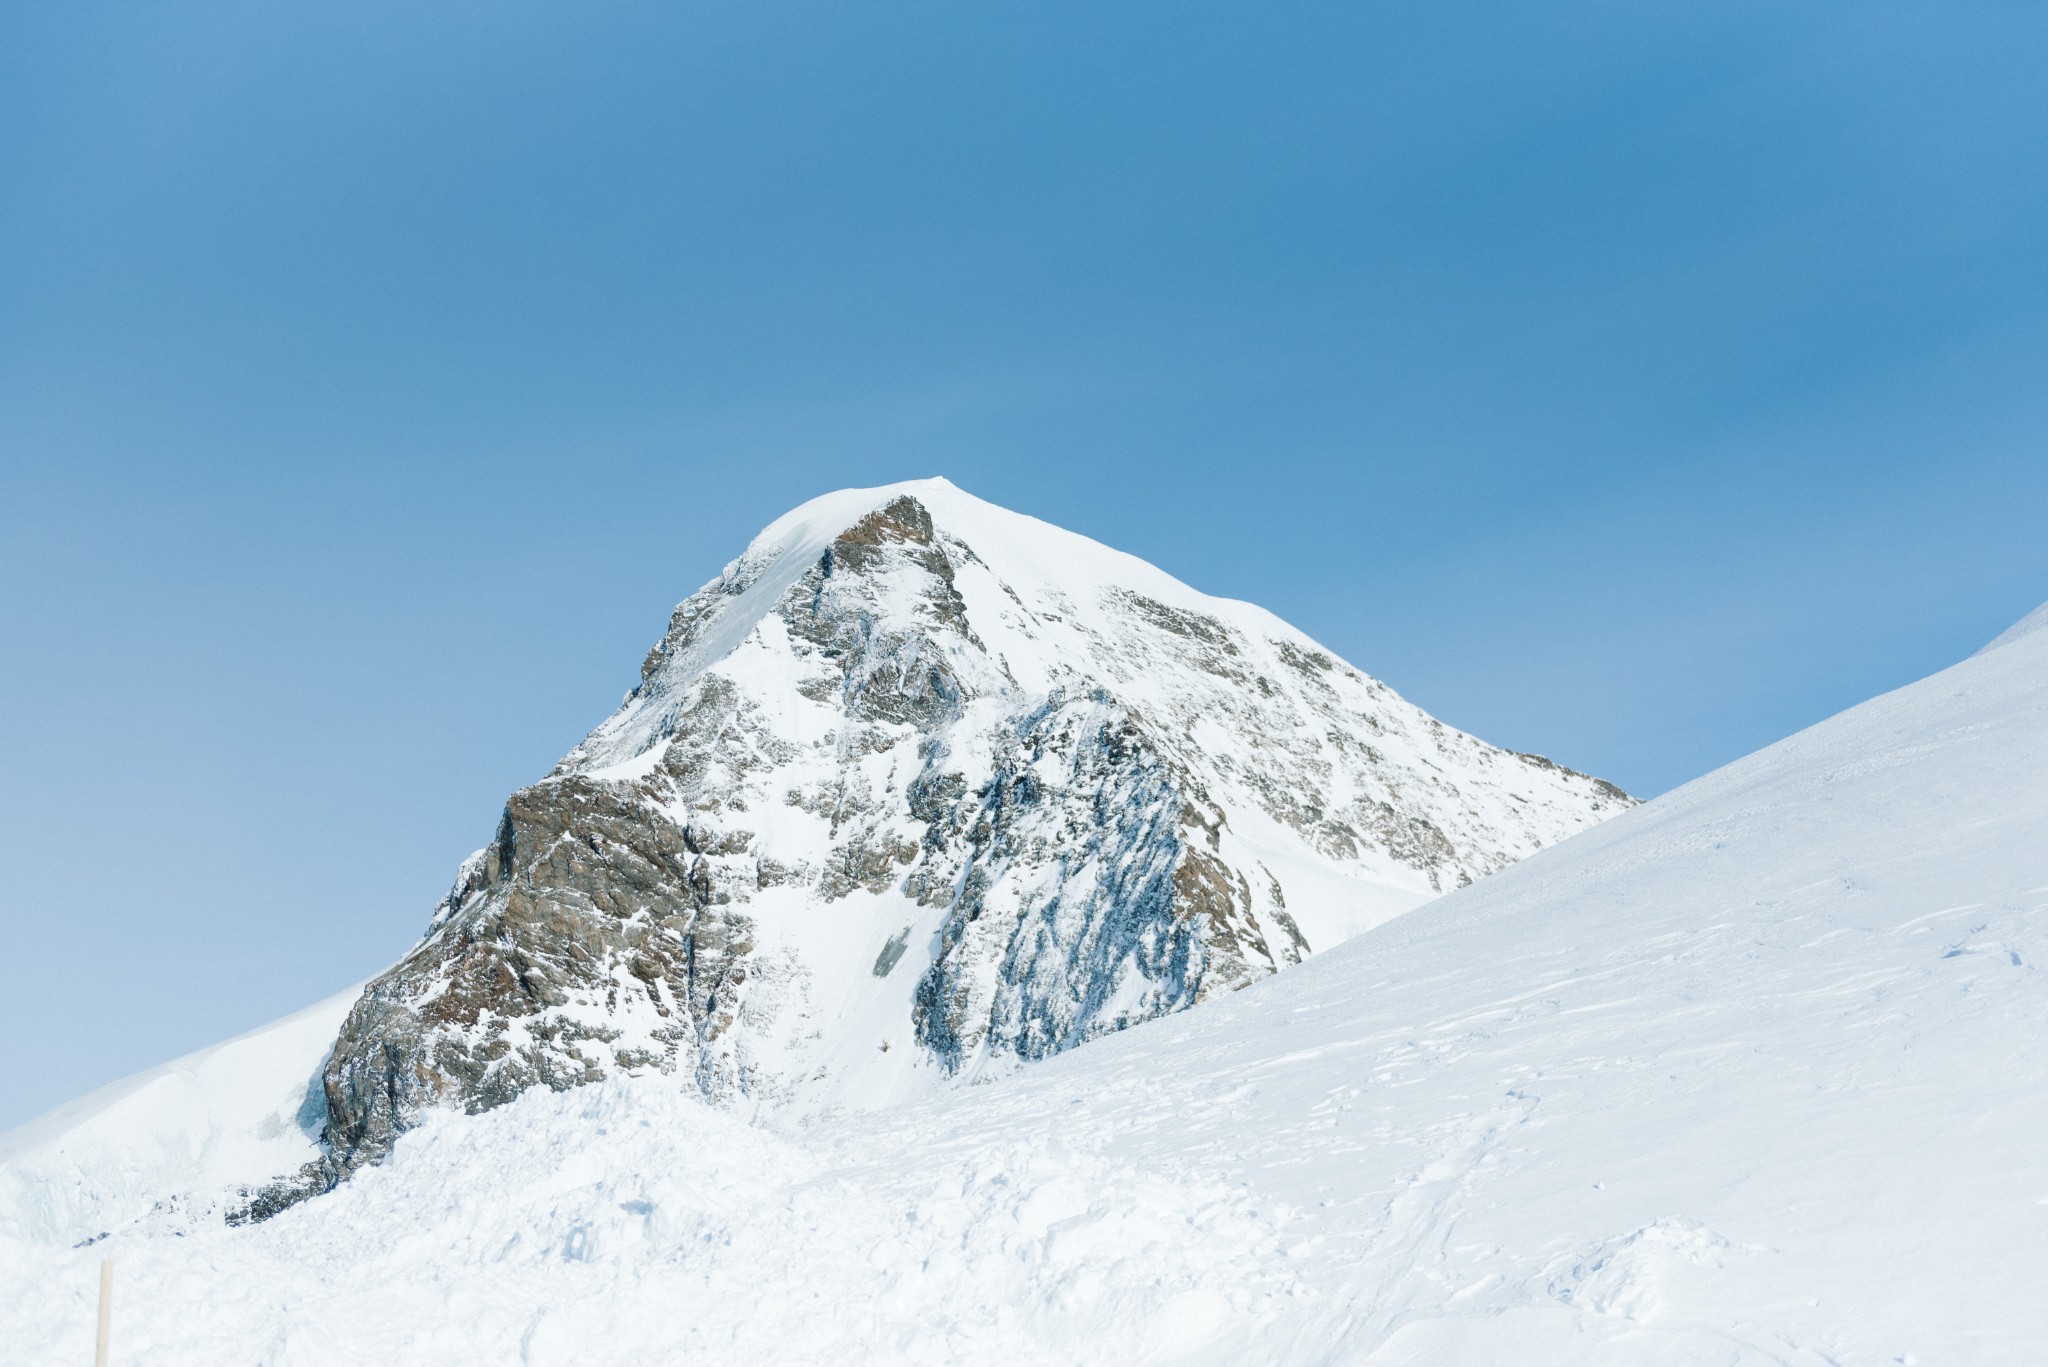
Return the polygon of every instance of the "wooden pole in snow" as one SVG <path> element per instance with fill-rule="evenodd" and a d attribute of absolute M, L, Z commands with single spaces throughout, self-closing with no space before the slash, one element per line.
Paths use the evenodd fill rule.
<path fill-rule="evenodd" d="M 100 1271 L 100 1286 L 95 1367 L 107 1367 L 108 1362 L 113 1266 L 111 1259 L 102 1259 Z"/>

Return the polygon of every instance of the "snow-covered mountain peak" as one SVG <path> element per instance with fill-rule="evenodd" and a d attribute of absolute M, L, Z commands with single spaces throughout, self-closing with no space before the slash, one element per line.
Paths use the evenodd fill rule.
<path fill-rule="evenodd" d="M 811 560 L 869 516 L 905 499 L 919 504 L 937 536 L 972 547 L 1004 577 L 1019 585 L 1076 588 L 1114 584 L 1211 601 L 1146 561 L 1050 523 L 980 499 L 940 476 L 868 488 L 841 490 L 814 498 L 772 522 L 750 543 L 745 557 L 771 557 L 786 553 Z"/>
<path fill-rule="evenodd" d="M 679 605 L 623 704 L 541 781 L 512 795 L 492 841 L 469 859 L 417 947 L 362 990 L 320 1070 L 321 1146 L 302 1173 L 263 1192 L 249 1209 L 259 1215 L 334 1184 L 435 1108 L 491 1109 L 538 1085 L 556 1089 L 651 1071 L 736 1110 L 801 1115 L 875 1108 L 956 1079 L 984 1078 L 1253 982 L 1437 895 L 1486 875 L 1633 805 L 1612 785 L 1448 728 L 1261 608 L 1202 594 L 1143 561 L 930 480 L 826 495 L 775 521 L 713 581 Z"/>
<path fill-rule="evenodd" d="M 1216 639 L 1232 629 L 1320 657 L 1316 643 L 1262 608 L 1201 593 L 1147 562 L 1065 529 L 975 498 L 941 477 L 821 495 L 771 523 L 719 577 L 677 608 L 667 634 L 644 661 L 641 682 L 615 715 L 563 761 L 565 770 L 596 772 L 635 760 L 661 741 L 674 716 L 674 700 L 705 671 L 728 660 L 756 639 L 791 588 L 820 569 L 828 591 L 850 574 L 863 583 L 854 610 L 866 629 L 914 639 L 952 634 L 973 650 L 944 649 L 949 668 L 966 667 L 978 692 L 1014 695 L 1104 684 L 1149 693 L 1145 664 L 1116 649 L 1117 639 L 1148 626 Z"/>

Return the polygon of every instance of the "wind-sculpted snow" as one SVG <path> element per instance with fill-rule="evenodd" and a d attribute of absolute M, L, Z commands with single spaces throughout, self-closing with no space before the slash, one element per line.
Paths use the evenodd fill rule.
<path fill-rule="evenodd" d="M 719 578 L 680 605 L 623 705 L 542 781 L 513 795 L 491 842 L 466 863 L 421 943 L 362 991 L 322 1068 L 323 1148 L 296 1172 L 248 1172 L 238 1218 L 265 1217 L 375 1161 L 435 1107 L 484 1112 L 537 1087 L 563 1089 L 645 1072 L 744 1112 L 822 1113 L 898 1102 L 948 1079 L 980 1080 L 1249 984 L 1446 890 L 1467 884 L 1633 805 L 1611 785 L 1448 729 L 1261 609 L 1201 595 L 1146 563 L 928 481 L 814 500 L 770 527 Z"/>
<path fill-rule="evenodd" d="M 255 1228 L 201 1227 L 178 1239 L 133 1228 L 76 1252 L 0 1239 L 0 1340 L 29 1362 L 87 1360 L 98 1258 L 116 1261 L 116 1353 L 161 1367 L 375 1361 L 628 1367 L 696 1361 L 1138 1367 L 1513 1364 L 1517 1367 L 2029 1367 L 2048 1360 L 2048 985 L 2048 632 L 2037 632 L 1832 720 L 1202 1010 L 1160 1018 L 978 1087 L 935 1091 L 902 1106 L 759 1128 L 652 1073 L 561 1093 L 535 1089 L 485 1116 L 431 1111 L 380 1166 Z"/>

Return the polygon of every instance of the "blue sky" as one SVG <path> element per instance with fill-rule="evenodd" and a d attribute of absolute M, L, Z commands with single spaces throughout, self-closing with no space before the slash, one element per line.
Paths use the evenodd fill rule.
<path fill-rule="evenodd" d="M 0 8 L 0 849 L 1 1124 L 344 987 L 400 954 L 510 789 L 539 775 L 624 692 L 668 611 L 786 506 L 830 488 L 932 474 L 1147 557 L 1205 590 L 1261 601 L 1456 725 L 1654 793 L 1961 656 L 2048 595 L 2048 11 L 2036 4 L 1090 4 L 40 3 Z"/>

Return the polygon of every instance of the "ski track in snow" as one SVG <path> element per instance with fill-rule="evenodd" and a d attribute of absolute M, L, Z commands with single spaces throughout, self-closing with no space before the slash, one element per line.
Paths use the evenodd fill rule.
<path fill-rule="evenodd" d="M 0 1239 L 0 1361 L 89 1361 L 95 1262 L 117 1261 L 116 1361 L 159 1364 L 834 1362 L 1092 1364 L 2033 1364 L 2048 1360 L 2048 1003 L 2038 972 L 2048 950 L 2048 632 L 2035 632 L 1834 719 L 1232 997 L 1136 1028 L 999 1080 L 884 1111 L 768 1131 L 703 1106 L 659 1076 L 537 1094 L 476 1118 L 440 1114 L 401 1141 L 389 1163 L 254 1229 L 122 1234 L 82 1250 Z"/>

